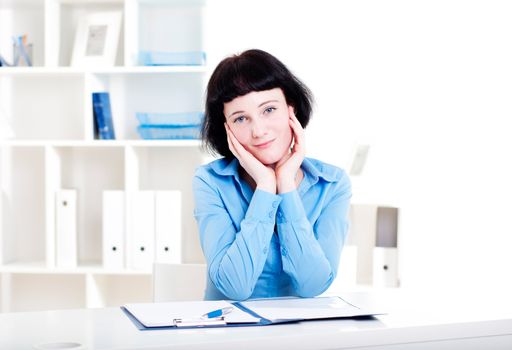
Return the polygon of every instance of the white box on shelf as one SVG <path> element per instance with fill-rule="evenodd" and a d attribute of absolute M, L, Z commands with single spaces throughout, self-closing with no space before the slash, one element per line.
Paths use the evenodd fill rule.
<path fill-rule="evenodd" d="M 181 228 L 181 191 L 155 191 L 155 246 L 156 262 L 163 263 L 181 263 L 181 237 L 182 233 Z"/>
<path fill-rule="evenodd" d="M 154 261 L 155 251 L 155 196 L 154 191 L 135 191 L 131 193 L 130 206 L 130 212 L 131 236 L 129 249 L 130 249 L 129 267 L 135 269 L 151 269 Z"/>
<path fill-rule="evenodd" d="M 77 190 L 73 189 L 61 189 L 56 192 L 56 266 L 60 268 L 75 268 L 77 264 Z"/>
<path fill-rule="evenodd" d="M 103 259 L 103 267 L 109 269 L 120 269 L 124 268 L 125 248 L 124 244 L 125 230 L 125 196 L 124 191 L 111 190 L 103 191 L 102 227 Z"/>

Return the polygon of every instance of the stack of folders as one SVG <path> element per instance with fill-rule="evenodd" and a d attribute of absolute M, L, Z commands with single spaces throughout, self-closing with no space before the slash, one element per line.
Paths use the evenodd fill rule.
<path fill-rule="evenodd" d="M 55 238 L 56 243 L 55 248 L 56 255 L 55 256 L 55 263 L 58 268 L 75 268 L 77 264 L 77 203 L 78 197 L 76 189 L 59 189 L 55 195 L 55 219 L 56 223 L 55 228 L 56 233 Z"/>
<path fill-rule="evenodd" d="M 136 113 L 136 116 L 139 122 L 139 126 L 137 129 L 142 139 L 198 139 L 200 135 L 200 128 L 205 114 L 201 112 L 182 112 L 180 113 Z"/>
<path fill-rule="evenodd" d="M 355 305 L 338 296 L 331 297 L 301 298 L 289 297 L 258 299 L 237 302 L 232 302 L 224 300 L 210 301 L 192 301 L 157 303 L 126 304 L 121 308 L 136 326 L 141 330 L 147 330 L 208 327 L 259 326 L 310 320 L 347 318 L 383 314 L 371 306 Z"/>
<path fill-rule="evenodd" d="M 103 196 L 103 264 L 104 268 L 118 269 L 126 266 L 132 269 L 146 270 L 151 269 L 153 262 L 170 263 L 181 263 L 181 191 L 137 191 L 128 193 L 121 191 L 104 191 Z"/>

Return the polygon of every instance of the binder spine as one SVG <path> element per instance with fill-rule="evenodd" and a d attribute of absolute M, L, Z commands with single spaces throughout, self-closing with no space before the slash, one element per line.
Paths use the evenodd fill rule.
<path fill-rule="evenodd" d="M 77 264 L 77 191 L 73 189 L 63 189 L 56 192 L 56 266 L 62 268 L 75 268 Z"/>
<path fill-rule="evenodd" d="M 130 253 L 130 267 L 134 269 L 151 269 L 154 260 L 155 232 L 155 214 L 154 209 L 155 199 L 153 191 L 136 191 L 131 194 L 130 204 L 131 208 L 130 215 L 131 226 Z"/>
<path fill-rule="evenodd" d="M 155 254 L 156 262 L 163 263 L 182 263 L 181 244 L 181 195 L 181 191 L 157 191 L 155 194 Z"/>
<path fill-rule="evenodd" d="M 122 269 L 124 266 L 124 259 L 125 251 L 124 247 L 125 227 L 125 195 L 123 191 L 104 191 L 103 194 L 102 224 L 103 254 L 103 267 L 109 269 Z"/>
<path fill-rule="evenodd" d="M 97 131 L 99 139 L 115 139 L 115 133 L 113 124 L 109 93 L 105 92 L 92 92 L 93 110 L 94 116 L 98 130 Z"/>

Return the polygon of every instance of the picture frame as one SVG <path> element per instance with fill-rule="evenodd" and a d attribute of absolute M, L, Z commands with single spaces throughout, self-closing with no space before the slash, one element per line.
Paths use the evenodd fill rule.
<path fill-rule="evenodd" d="M 97 12 L 87 14 L 80 18 L 78 24 L 76 32 L 71 61 L 71 66 L 78 67 L 105 67 L 114 66 L 116 58 L 121 28 L 122 15 L 122 11 L 111 11 L 109 12 Z"/>

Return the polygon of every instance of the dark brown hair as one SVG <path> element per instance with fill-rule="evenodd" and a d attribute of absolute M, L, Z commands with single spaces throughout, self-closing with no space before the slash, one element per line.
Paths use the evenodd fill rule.
<path fill-rule="evenodd" d="M 213 153 L 219 154 L 229 159 L 234 157 L 229 149 L 224 124 L 225 120 L 224 111 L 224 103 L 230 102 L 237 97 L 242 96 L 254 91 L 263 91 L 280 87 L 286 99 L 286 103 L 294 108 L 295 114 L 303 128 L 308 124 L 312 110 L 313 97 L 309 88 L 290 72 L 284 64 L 272 55 L 262 50 L 253 49 L 226 58 L 218 64 L 211 77 L 208 84 L 206 94 L 205 116 L 201 131 L 201 137 L 206 148 Z"/>

